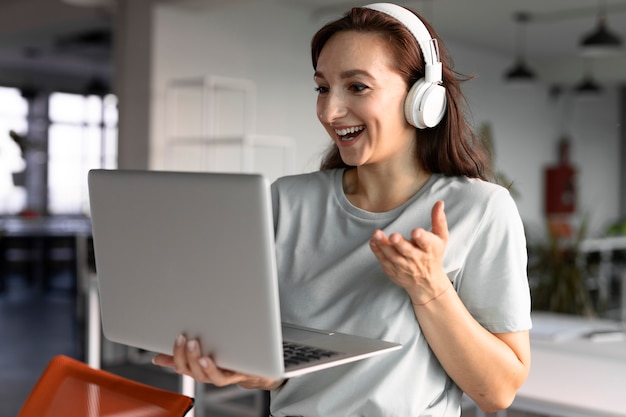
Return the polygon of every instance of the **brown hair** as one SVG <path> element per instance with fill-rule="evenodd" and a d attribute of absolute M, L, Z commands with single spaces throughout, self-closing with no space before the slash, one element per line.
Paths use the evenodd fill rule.
<path fill-rule="evenodd" d="M 437 126 L 426 129 L 418 129 L 416 158 L 423 168 L 433 173 L 439 173 L 449 176 L 464 176 L 488 180 L 492 178 L 492 169 L 489 156 L 482 143 L 476 136 L 465 114 L 467 104 L 460 87 L 461 82 L 471 79 L 452 70 L 453 62 L 445 46 L 430 24 L 417 13 L 411 10 L 421 19 L 428 29 L 432 37 L 438 41 L 443 70 L 443 85 L 446 89 L 447 101 L 447 110 L 442 120 Z M 336 33 L 348 31 L 377 33 L 387 42 L 395 59 L 396 69 L 405 79 L 408 88 L 424 76 L 425 68 L 423 57 L 416 39 L 402 23 L 384 13 L 365 8 L 354 7 L 345 16 L 322 27 L 314 36 L 311 43 L 312 65 L 316 69 L 319 56 L 326 42 Z M 324 155 L 321 165 L 322 170 L 348 166 L 341 159 L 337 146 L 333 144 Z"/>

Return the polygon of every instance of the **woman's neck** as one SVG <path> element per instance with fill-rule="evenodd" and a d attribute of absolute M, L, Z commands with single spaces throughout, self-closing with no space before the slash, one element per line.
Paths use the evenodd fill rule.
<path fill-rule="evenodd" d="M 343 179 L 343 189 L 346 196 L 353 205 L 367 211 L 374 212 L 386 212 L 398 207 L 414 196 L 426 183 L 430 177 L 429 173 L 417 166 L 406 169 L 391 168 L 387 169 L 367 167 L 359 167 L 346 170 Z"/>

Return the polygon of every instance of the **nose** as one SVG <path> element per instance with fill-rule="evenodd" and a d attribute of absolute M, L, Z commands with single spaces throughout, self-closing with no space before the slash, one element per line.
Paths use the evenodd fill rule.
<path fill-rule="evenodd" d="M 325 94 L 318 96 L 317 105 L 317 112 L 319 120 L 324 123 L 332 123 L 348 114 L 348 109 L 343 96 L 340 92 L 334 92 L 331 90 Z"/>

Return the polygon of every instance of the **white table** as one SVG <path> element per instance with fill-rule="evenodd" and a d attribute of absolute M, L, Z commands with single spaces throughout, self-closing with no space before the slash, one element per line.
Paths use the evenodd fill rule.
<path fill-rule="evenodd" d="M 546 415 L 564 417 L 626 417 L 626 339 L 611 341 L 594 341 L 584 336 L 591 330 L 609 328 L 624 329 L 620 323 L 604 320 L 592 320 L 581 318 L 538 313 L 533 315 L 535 329 L 531 333 L 532 361 L 530 374 L 525 384 L 521 387 L 511 408 Z"/>

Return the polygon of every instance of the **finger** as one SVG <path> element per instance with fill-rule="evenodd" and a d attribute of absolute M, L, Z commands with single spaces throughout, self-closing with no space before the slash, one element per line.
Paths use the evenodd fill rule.
<path fill-rule="evenodd" d="M 370 239 L 370 247 L 373 252 L 380 262 L 387 260 L 386 259 L 386 255 L 382 249 L 390 244 L 389 239 L 382 230 L 376 230 L 372 235 Z"/>
<path fill-rule="evenodd" d="M 153 357 L 152 362 L 155 365 L 166 367 L 174 367 L 174 360 L 172 356 L 163 354 L 158 354 Z"/>
<path fill-rule="evenodd" d="M 421 228 L 415 228 L 411 233 L 411 239 L 414 245 L 421 250 L 425 252 L 429 251 L 436 245 L 439 238 L 435 235 Z"/>
<path fill-rule="evenodd" d="M 387 239 L 380 243 L 380 249 L 390 256 L 397 255 L 397 247 L 401 247 L 405 241 L 404 237 L 398 233 L 392 233 Z"/>
<path fill-rule="evenodd" d="M 449 232 L 448 228 L 447 219 L 444 210 L 444 202 L 441 200 L 434 204 L 431 214 L 432 220 L 432 233 L 436 235 L 440 238 L 445 242 L 449 241 L 448 240 Z"/>
<path fill-rule="evenodd" d="M 201 346 L 198 340 L 189 340 L 186 345 L 187 364 L 190 372 L 189 375 L 198 381 L 211 383 L 217 386 L 224 386 L 233 383 L 235 383 L 233 378 L 228 378 L 232 373 L 229 371 L 221 370 L 209 356 L 202 356 Z"/>
<path fill-rule="evenodd" d="M 388 239 L 384 232 L 381 230 L 376 230 L 372 235 L 370 239 L 370 245 L 373 249 L 378 250 L 380 250 L 381 246 L 387 243 Z"/>
<path fill-rule="evenodd" d="M 196 381 L 207 382 L 219 387 L 236 384 L 251 378 L 250 376 L 236 372 L 222 369 L 218 367 L 216 363 L 208 356 L 201 356 L 202 351 L 200 343 L 196 340 L 192 340 L 187 343 L 187 357 L 189 368 L 191 372 L 190 374 Z"/>
<path fill-rule="evenodd" d="M 174 344 L 173 353 L 173 357 L 174 367 L 178 373 L 189 373 L 189 370 L 187 362 L 186 348 L 187 340 L 185 336 L 181 334 L 176 339 Z"/>
<path fill-rule="evenodd" d="M 210 357 L 204 356 L 198 359 L 198 364 L 201 368 L 201 371 L 204 377 L 204 381 L 219 387 L 235 384 L 250 379 L 251 377 L 247 375 L 219 368 L 213 360 Z"/>
<path fill-rule="evenodd" d="M 203 367 L 200 362 L 201 356 L 201 349 L 200 344 L 198 340 L 189 340 L 186 345 L 187 364 L 190 371 L 190 376 L 197 380 L 206 382 L 206 378 L 207 376 L 204 371 Z"/>
<path fill-rule="evenodd" d="M 376 231 L 372 239 L 374 247 L 373 248 L 375 254 L 380 262 L 384 264 L 387 263 L 399 262 L 404 256 L 400 254 L 396 248 L 396 245 L 400 245 L 402 240 L 405 240 L 400 234 L 394 233 L 388 237 L 381 231 Z"/>
<path fill-rule="evenodd" d="M 411 258 L 415 255 L 416 248 L 414 243 L 405 239 L 401 234 L 395 233 L 390 236 L 390 243 L 393 245 L 394 253 L 389 255 L 398 261 L 400 257 L 404 259 Z"/>

